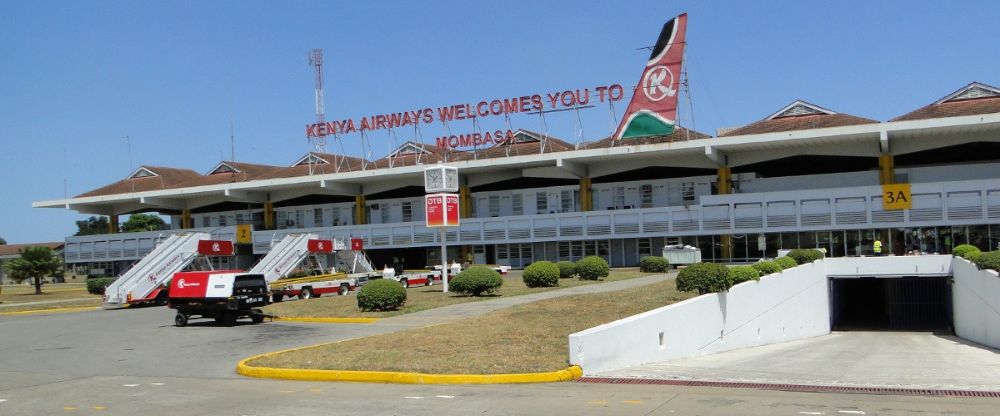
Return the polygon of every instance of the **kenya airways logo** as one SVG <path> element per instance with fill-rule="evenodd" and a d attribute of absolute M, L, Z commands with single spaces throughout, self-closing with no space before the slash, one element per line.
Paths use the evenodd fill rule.
<path fill-rule="evenodd" d="M 183 289 L 186 287 L 196 287 L 200 286 L 200 282 L 196 282 L 188 283 L 183 278 L 178 281 L 177 286 L 179 289 Z"/>
<path fill-rule="evenodd" d="M 221 252 L 221 245 L 217 242 L 216 242 L 212 244 L 212 251 L 217 253 L 220 252 Z"/>
<path fill-rule="evenodd" d="M 642 91 L 647 98 L 652 101 L 659 101 L 668 97 L 672 97 L 676 95 L 676 91 L 672 86 L 674 83 L 674 77 L 671 71 L 665 65 L 659 65 L 650 69 L 646 74 L 642 83 Z"/>

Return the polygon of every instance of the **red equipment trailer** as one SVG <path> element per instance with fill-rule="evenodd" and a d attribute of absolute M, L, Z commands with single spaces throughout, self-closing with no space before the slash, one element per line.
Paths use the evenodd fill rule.
<path fill-rule="evenodd" d="M 179 327 L 186 326 L 190 317 L 196 315 L 206 318 L 213 318 L 218 323 L 232 327 L 240 317 L 250 317 L 253 323 L 261 323 L 264 319 L 264 312 L 257 308 L 268 305 L 268 289 L 265 277 L 261 274 L 250 274 L 237 270 L 224 270 L 222 271 L 207 271 L 179 272 L 174 275 L 169 292 L 169 307 L 177 310 L 175 325 Z"/>

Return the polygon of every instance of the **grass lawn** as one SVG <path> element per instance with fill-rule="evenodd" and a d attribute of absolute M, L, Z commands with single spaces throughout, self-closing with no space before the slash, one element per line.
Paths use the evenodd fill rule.
<path fill-rule="evenodd" d="M 568 365 L 567 354 L 568 334 L 680 301 L 696 294 L 678 292 L 673 279 L 649 285 L 615 292 L 564 297 L 524 304 L 454 323 L 358 339 L 289 352 L 253 361 L 250 365 L 270 367 L 411 372 L 449 374 L 491 374 L 552 371 L 562 369 Z"/>
<path fill-rule="evenodd" d="M 523 284 L 522 271 L 516 270 L 510 272 L 504 278 L 504 283 L 498 292 L 491 296 L 474 297 L 451 293 L 442 293 L 443 287 L 439 284 L 427 287 L 412 287 L 407 290 L 407 300 L 403 308 L 396 311 L 380 312 L 363 312 L 358 309 L 356 296 L 327 296 L 306 300 L 287 301 L 270 305 L 264 308 L 265 313 L 277 316 L 286 317 L 364 317 L 381 318 L 416 312 L 454 304 L 522 295 L 575 286 L 628 279 L 649 275 L 650 273 L 639 272 L 637 268 L 625 268 L 621 269 L 612 269 L 608 277 L 600 281 L 572 279 L 560 279 L 558 288 L 529 288 Z"/>
<path fill-rule="evenodd" d="M 42 285 L 42 295 L 36 295 L 34 286 L 29 286 L 25 284 L 15 285 L 4 285 L 0 294 L 0 303 L 7 305 L 20 303 L 55 300 L 86 298 L 93 298 L 100 302 L 101 296 L 93 295 L 87 292 L 85 283 L 53 283 Z"/>

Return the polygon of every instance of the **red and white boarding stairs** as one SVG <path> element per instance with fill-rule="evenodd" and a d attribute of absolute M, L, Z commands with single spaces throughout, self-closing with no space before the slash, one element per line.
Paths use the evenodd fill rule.
<path fill-rule="evenodd" d="M 294 233 L 286 235 L 276 243 L 272 243 L 272 249 L 252 268 L 247 273 L 264 275 L 267 282 L 271 283 L 287 275 L 302 263 L 309 255 L 313 255 L 315 267 L 322 267 L 317 255 L 334 253 L 344 272 L 350 275 L 370 275 L 376 272 L 362 250 L 349 249 L 344 239 L 325 240 L 312 233 Z"/>
<path fill-rule="evenodd" d="M 129 304 L 156 301 L 161 291 L 165 290 L 165 284 L 178 272 L 182 270 L 200 256 L 230 256 L 234 253 L 232 241 L 210 240 L 211 234 L 203 232 L 175 233 L 165 239 L 106 288 L 103 307 L 107 309 L 123 308 Z"/>

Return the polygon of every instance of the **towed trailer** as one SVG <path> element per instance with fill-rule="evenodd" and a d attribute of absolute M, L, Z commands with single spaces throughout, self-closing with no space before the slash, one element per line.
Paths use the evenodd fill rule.
<path fill-rule="evenodd" d="M 232 326 L 242 317 L 250 317 L 254 324 L 263 322 L 265 316 L 260 307 L 268 305 L 268 287 L 264 276 L 260 274 L 250 274 L 237 270 L 225 270 L 223 271 L 209 271 L 177 272 L 171 282 L 168 306 L 176 310 L 175 325 L 179 327 L 185 327 L 192 316 L 214 319 L 217 324 Z"/>
<path fill-rule="evenodd" d="M 338 273 L 292 278 L 282 278 L 271 282 L 271 298 L 273 302 L 280 302 L 285 298 L 297 297 L 301 299 L 309 299 L 327 294 L 337 294 L 343 296 L 347 295 L 352 291 L 365 284 L 371 278 L 377 277 L 370 273 L 358 273 L 354 274 Z"/>

